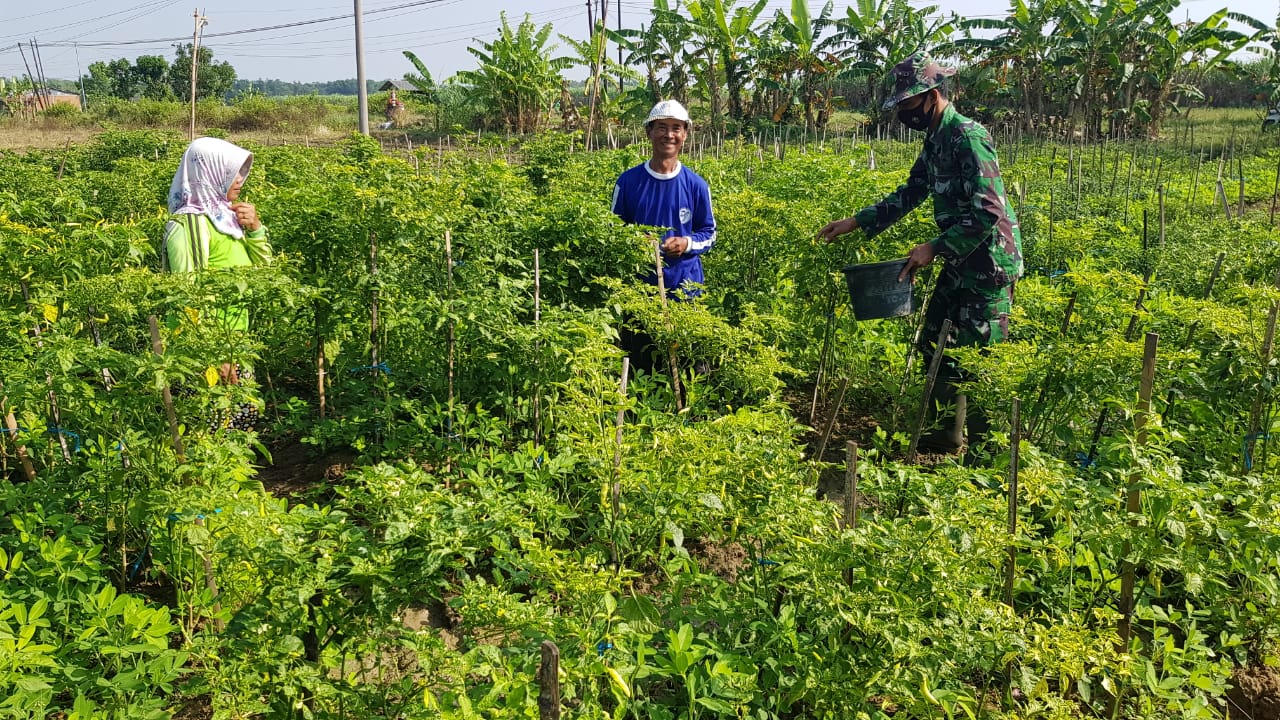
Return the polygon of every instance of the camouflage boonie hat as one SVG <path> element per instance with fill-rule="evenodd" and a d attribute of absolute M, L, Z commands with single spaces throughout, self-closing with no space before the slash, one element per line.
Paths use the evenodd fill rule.
<path fill-rule="evenodd" d="M 943 67 L 933 60 L 931 56 L 924 52 L 917 52 L 895 65 L 889 77 L 894 82 L 893 93 L 884 103 L 882 109 L 888 111 L 904 100 L 942 85 L 946 77 L 954 75 L 956 69 Z"/>

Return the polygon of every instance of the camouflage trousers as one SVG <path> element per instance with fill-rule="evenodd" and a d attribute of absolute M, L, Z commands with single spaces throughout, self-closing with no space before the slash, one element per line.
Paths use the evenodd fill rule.
<path fill-rule="evenodd" d="M 1014 295 L 1014 285 L 997 288 L 959 288 L 946 271 L 941 275 L 925 310 L 924 324 L 917 345 L 925 361 L 923 367 L 927 370 L 932 361 L 936 345 L 944 320 L 951 319 L 952 327 L 944 347 L 964 347 L 987 347 L 1005 340 L 1008 336 L 1008 318 Z M 953 359 L 945 355 L 939 370 L 939 379 L 960 380 L 965 375 Z"/>

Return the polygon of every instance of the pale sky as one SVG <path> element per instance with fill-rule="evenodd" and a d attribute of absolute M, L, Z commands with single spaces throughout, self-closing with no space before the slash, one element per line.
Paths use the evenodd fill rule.
<path fill-rule="evenodd" d="M 195 3 L 176 0 L 0 0 L 0 78 L 26 75 L 20 44 L 29 64 L 33 59 L 28 43 L 35 39 L 47 78 L 73 79 L 86 72 L 90 62 L 159 54 L 172 61 L 176 42 L 189 42 L 194 28 Z M 437 82 L 477 63 L 465 48 L 495 37 L 501 11 L 514 27 L 528 13 L 537 25 L 552 23 L 558 32 L 581 40 L 588 33 L 587 0 L 363 0 L 367 78 L 374 80 L 400 77 L 413 69 L 400 51 L 411 50 L 424 60 Z M 222 0 L 218 5 L 200 8 L 208 20 L 202 43 L 212 49 L 217 61 L 230 61 L 241 79 L 273 78 L 292 81 L 320 81 L 355 78 L 353 1 L 315 0 L 316 4 L 284 0 Z M 1009 6 L 1009 0 L 913 0 L 914 7 L 937 5 L 942 13 L 957 12 L 969 16 L 1002 16 Z M 1232 0 L 1230 8 L 1271 23 L 1277 16 L 1277 0 Z M 650 0 L 620 0 L 624 27 L 637 27 L 649 19 Z M 1176 14 L 1198 20 L 1226 4 L 1221 0 L 1188 0 Z M 769 0 L 765 15 L 791 8 L 790 0 Z M 616 27 L 619 0 L 610 0 L 609 26 Z M 834 16 L 842 16 L 849 2 L 836 2 Z M 560 53 L 569 54 L 566 45 L 555 37 Z M 824 2 L 808 3 L 815 15 Z M 581 70 L 567 74 L 575 78 L 586 74 Z M 278 29 L 245 32 L 270 26 Z"/>

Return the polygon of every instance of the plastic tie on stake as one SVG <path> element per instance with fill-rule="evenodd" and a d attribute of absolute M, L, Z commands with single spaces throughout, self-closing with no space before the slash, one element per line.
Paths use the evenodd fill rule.
<path fill-rule="evenodd" d="M 782 564 L 780 562 L 764 557 L 758 557 L 754 559 L 757 564 L 764 566 L 779 566 Z"/>
<path fill-rule="evenodd" d="M 598 657 L 603 657 L 606 651 L 614 648 L 613 643 L 607 640 L 600 640 L 595 646 Z"/>
<path fill-rule="evenodd" d="M 76 433 L 51 424 L 47 428 L 48 435 L 59 435 L 71 438 L 74 442 L 74 448 L 72 452 L 79 452 L 81 448 L 80 436 Z"/>
<path fill-rule="evenodd" d="M 1077 452 L 1074 459 L 1077 467 L 1082 470 L 1092 467 L 1096 467 L 1097 463 L 1095 459 L 1083 452 Z"/>
<path fill-rule="evenodd" d="M 1251 441 L 1271 438 L 1270 433 L 1261 432 L 1249 433 L 1244 435 L 1242 441 L 1242 453 L 1244 461 L 1244 468 L 1247 472 L 1253 469 L 1253 459 L 1249 447 Z"/>
<path fill-rule="evenodd" d="M 372 371 L 385 374 L 390 375 L 392 372 L 387 363 L 384 361 L 374 365 L 369 365 L 352 368 L 347 371 L 350 373 L 357 373 L 367 371 Z"/>

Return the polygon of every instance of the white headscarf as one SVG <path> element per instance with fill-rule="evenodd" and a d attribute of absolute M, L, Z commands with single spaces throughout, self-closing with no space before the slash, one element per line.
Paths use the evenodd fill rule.
<path fill-rule="evenodd" d="M 246 178 L 252 164 L 252 153 L 231 143 L 217 138 L 203 137 L 195 140 L 187 147 L 171 184 L 168 199 L 169 214 L 205 214 L 218 230 L 237 239 L 244 238 L 244 232 L 227 199 L 227 193 L 237 177 L 243 174 Z"/>

